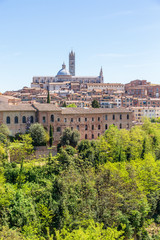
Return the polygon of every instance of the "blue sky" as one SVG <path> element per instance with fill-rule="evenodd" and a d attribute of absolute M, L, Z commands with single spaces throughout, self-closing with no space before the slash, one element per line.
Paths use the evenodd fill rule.
<path fill-rule="evenodd" d="M 75 0 L 0 0 L 0 79 L 1 83 L 0 88 L 0 93 L 9 90 L 16 90 L 26 86 L 30 86 L 33 76 L 41 75 L 50 76 L 54 76 L 61 67 L 63 61 L 68 65 L 68 53 L 72 49 L 76 52 L 76 75 L 87 76 L 98 76 L 101 65 L 103 68 L 105 82 L 119 82 L 126 83 L 135 79 L 146 79 L 154 83 L 160 83 L 160 0 Z"/>

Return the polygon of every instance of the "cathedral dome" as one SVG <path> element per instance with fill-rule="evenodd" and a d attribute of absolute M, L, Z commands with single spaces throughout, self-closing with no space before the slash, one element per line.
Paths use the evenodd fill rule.
<path fill-rule="evenodd" d="M 57 76 L 66 76 L 66 75 L 70 76 L 71 75 L 69 71 L 66 69 L 66 66 L 63 62 L 62 69 L 58 71 Z"/>

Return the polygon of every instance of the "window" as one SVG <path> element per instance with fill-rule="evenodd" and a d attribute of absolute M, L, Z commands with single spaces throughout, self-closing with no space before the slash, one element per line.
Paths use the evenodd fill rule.
<path fill-rule="evenodd" d="M 92 134 L 92 139 L 94 139 L 94 134 Z"/>
<path fill-rule="evenodd" d="M 129 124 L 127 124 L 126 128 L 129 129 Z"/>
<path fill-rule="evenodd" d="M 101 126 L 99 124 L 98 127 L 99 131 L 101 128 Z"/>
<path fill-rule="evenodd" d="M 57 121 L 60 122 L 60 118 L 57 118 Z"/>
<path fill-rule="evenodd" d="M 105 115 L 105 120 L 107 120 L 107 115 Z"/>
<path fill-rule="evenodd" d="M 108 129 L 108 125 L 106 123 L 105 127 L 106 131 Z"/>
<path fill-rule="evenodd" d="M 30 122 L 33 123 L 34 121 L 34 120 L 33 116 L 30 116 Z"/>
<path fill-rule="evenodd" d="M 92 125 L 92 130 L 94 130 L 94 125 Z"/>
<path fill-rule="evenodd" d="M 78 121 L 81 122 L 81 118 L 78 118 Z"/>
<path fill-rule="evenodd" d="M 52 114 L 50 118 L 50 121 L 53 122 L 54 122 L 54 115 Z"/>
<path fill-rule="evenodd" d="M 92 117 L 92 121 L 94 121 L 94 117 Z"/>
<path fill-rule="evenodd" d="M 59 127 L 57 127 L 57 132 L 61 132 L 61 128 Z"/>
<path fill-rule="evenodd" d="M 115 120 L 115 115 L 113 113 L 113 120 Z"/>
<path fill-rule="evenodd" d="M 72 132 L 73 131 L 73 127 L 71 127 Z"/>
<path fill-rule="evenodd" d="M 129 114 L 127 114 L 127 119 L 129 119 Z"/>
<path fill-rule="evenodd" d="M 87 139 L 87 134 L 85 134 L 85 139 Z"/>
<path fill-rule="evenodd" d="M 79 130 L 79 125 L 77 125 L 77 130 Z"/>
<path fill-rule="evenodd" d="M 100 121 L 100 117 L 98 117 L 98 121 Z"/>
<path fill-rule="evenodd" d="M 64 118 L 64 122 L 67 122 L 67 118 Z"/>
<path fill-rule="evenodd" d="M 85 126 L 85 130 L 88 130 L 88 126 L 86 124 Z"/>
<path fill-rule="evenodd" d="M 122 115 L 120 113 L 120 119 L 122 119 Z"/>
<path fill-rule="evenodd" d="M 85 118 L 85 121 L 87 121 L 87 118 Z"/>
<path fill-rule="evenodd" d="M 122 124 L 120 122 L 120 130 L 122 128 Z"/>
<path fill-rule="evenodd" d="M 73 122 L 73 118 L 71 118 L 71 122 Z"/>
<path fill-rule="evenodd" d="M 98 133 L 98 138 L 100 135 L 100 133 Z"/>
<path fill-rule="evenodd" d="M 45 116 L 43 116 L 42 121 L 44 124 L 46 121 L 46 120 Z"/>
<path fill-rule="evenodd" d="M 22 118 L 22 123 L 26 123 L 26 117 L 24 115 Z"/>
<path fill-rule="evenodd" d="M 7 124 L 10 124 L 10 118 L 11 117 L 7 116 L 6 121 Z"/>
<path fill-rule="evenodd" d="M 18 118 L 19 117 L 15 116 L 14 121 L 15 124 L 18 124 Z"/>

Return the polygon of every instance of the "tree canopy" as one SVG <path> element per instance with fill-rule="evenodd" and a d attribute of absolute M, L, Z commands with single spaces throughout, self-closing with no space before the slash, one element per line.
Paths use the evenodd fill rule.
<path fill-rule="evenodd" d="M 33 141 L 33 145 L 36 146 L 46 145 L 47 139 L 48 141 L 47 136 L 47 134 L 44 128 L 41 124 L 37 123 L 33 124 L 30 126 L 29 133 L 30 134 Z"/>
<path fill-rule="evenodd" d="M 21 138 L 8 145 L 1 145 L 0 152 L 3 154 L 11 149 L 16 144 L 21 150 L 19 156 L 25 159 L 22 161 L 16 161 L 18 157 L 9 163 L 6 159 L 0 160 L 0 239 L 47 240 L 78 239 L 131 240 L 135 239 L 142 240 L 156 240 L 160 239 L 160 124 L 145 120 L 142 126 L 134 126 L 131 130 L 119 129 L 112 125 L 105 133 L 97 139 L 92 141 L 86 140 L 78 141 L 74 139 L 73 131 L 67 128 L 64 132 L 61 141 L 62 146 L 54 157 L 50 152 L 49 156 L 43 159 L 35 159 L 28 161 L 25 157 L 24 153 L 31 154 L 32 139 L 29 135 L 25 135 Z"/>
<path fill-rule="evenodd" d="M 100 108 L 100 105 L 98 101 L 97 100 L 93 100 L 91 106 L 94 108 Z"/>
<path fill-rule="evenodd" d="M 77 108 L 77 105 L 73 103 L 68 105 L 65 107 L 70 108 L 70 107 L 73 108 Z"/>

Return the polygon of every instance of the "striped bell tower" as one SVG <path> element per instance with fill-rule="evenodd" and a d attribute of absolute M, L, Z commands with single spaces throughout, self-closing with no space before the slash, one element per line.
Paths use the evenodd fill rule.
<path fill-rule="evenodd" d="M 69 54 L 69 71 L 72 76 L 75 76 L 75 54 L 72 50 Z"/>

